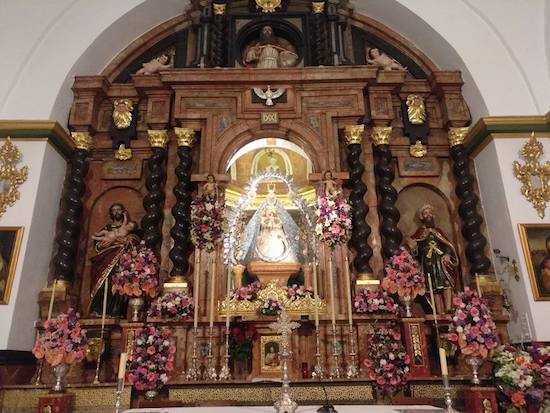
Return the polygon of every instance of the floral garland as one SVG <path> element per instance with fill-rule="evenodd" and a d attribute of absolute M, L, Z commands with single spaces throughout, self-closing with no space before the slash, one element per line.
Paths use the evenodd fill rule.
<path fill-rule="evenodd" d="M 81 315 L 72 308 L 65 313 L 61 313 L 54 319 L 46 321 L 44 325 L 44 332 L 38 336 L 32 352 L 37 359 L 45 358 L 46 362 L 53 366 L 63 363 L 68 364 L 78 363 L 84 359 L 88 346 L 88 342 L 86 334 L 86 330 L 81 329 L 79 320 Z"/>
<path fill-rule="evenodd" d="M 544 353 L 550 354 L 550 347 L 540 346 L 529 347 L 528 352 L 517 349 L 511 346 L 499 346 L 491 359 L 495 364 L 494 376 L 497 380 L 499 390 L 506 396 L 508 400 L 500 404 L 506 413 L 525 413 L 529 406 L 534 407 L 536 410 L 550 408 L 550 364 L 544 360 Z"/>
<path fill-rule="evenodd" d="M 385 271 L 386 275 L 382 282 L 382 287 L 392 294 L 396 293 L 401 297 L 410 297 L 412 301 L 416 296 L 425 294 L 425 276 L 421 273 L 417 262 L 405 248 L 401 247 L 398 252 L 389 258 L 385 266 Z"/>
<path fill-rule="evenodd" d="M 257 297 L 258 290 L 260 289 L 261 285 L 259 281 L 256 281 L 248 285 L 243 286 L 235 290 L 232 294 L 231 299 L 235 299 L 241 301 L 254 301 Z"/>
<path fill-rule="evenodd" d="M 124 253 L 120 260 L 116 271 L 112 278 L 112 292 L 123 295 L 140 297 L 142 295 L 148 295 L 153 298 L 157 295 L 158 277 L 158 272 L 159 262 L 154 252 L 146 246 L 144 240 L 139 245 L 134 247 L 129 251 Z"/>
<path fill-rule="evenodd" d="M 387 292 L 377 288 L 368 288 L 368 287 L 360 290 L 359 294 L 356 294 L 354 298 L 353 308 L 356 313 L 377 314 L 382 314 L 386 313 L 395 314 L 399 314 L 399 306 Z"/>
<path fill-rule="evenodd" d="M 487 305 L 487 300 L 479 298 L 472 290 L 466 287 L 464 292 L 462 292 L 453 298 L 453 313 L 452 317 L 450 316 L 451 323 L 449 327 L 449 340 L 459 346 L 463 354 L 467 355 L 478 356 L 485 358 L 491 354 L 498 344 L 498 338 L 495 325 L 490 311 Z"/>
<path fill-rule="evenodd" d="M 316 233 L 320 238 L 320 241 L 332 248 L 337 245 L 348 241 L 352 227 L 351 215 L 351 207 L 346 198 L 345 199 L 340 192 L 333 194 L 324 194 L 317 199 L 316 211 L 317 221 L 315 229 Z"/>
<path fill-rule="evenodd" d="M 280 314 L 282 310 L 282 306 L 278 299 L 270 298 L 268 298 L 265 303 L 264 303 L 260 309 L 260 313 L 263 315 L 276 315 Z"/>
<path fill-rule="evenodd" d="M 367 356 L 363 362 L 368 372 L 369 378 L 375 382 L 375 387 L 383 393 L 389 395 L 393 395 L 401 388 L 405 386 L 411 377 L 409 365 L 410 365 L 410 359 L 401 341 L 401 334 L 399 326 L 396 321 L 389 321 L 384 323 L 374 325 L 374 330 L 370 338 Z"/>
<path fill-rule="evenodd" d="M 182 292 L 168 292 L 161 296 L 151 303 L 148 311 L 148 315 L 154 317 L 172 318 L 181 319 L 188 317 L 193 313 L 194 307 L 192 296 Z"/>
<path fill-rule="evenodd" d="M 134 386 L 136 390 L 157 390 L 167 383 L 169 379 L 168 373 L 174 370 L 174 355 L 177 348 L 172 344 L 168 335 L 152 325 L 145 325 L 144 327 L 136 329 L 133 350 L 129 360 L 128 375 L 128 381 Z"/>
<path fill-rule="evenodd" d="M 253 323 L 240 322 L 233 324 L 230 330 L 229 343 L 229 349 L 230 355 L 233 360 L 243 361 L 252 357 L 252 349 L 253 343 L 258 337 L 257 329 Z"/>
<path fill-rule="evenodd" d="M 313 290 L 310 288 L 300 285 L 292 284 L 294 285 L 286 287 L 287 293 L 287 297 L 288 297 L 290 301 L 294 301 L 305 298 L 305 297 L 309 296 L 313 297 Z"/>
<path fill-rule="evenodd" d="M 206 250 L 207 252 L 211 252 L 215 249 L 216 243 L 223 237 L 224 217 L 224 204 L 206 197 L 200 196 L 195 196 L 192 201 L 191 206 L 191 239 L 193 243 L 197 248 Z"/>

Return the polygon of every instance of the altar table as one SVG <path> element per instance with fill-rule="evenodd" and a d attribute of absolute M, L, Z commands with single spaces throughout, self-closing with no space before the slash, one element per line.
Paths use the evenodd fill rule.
<path fill-rule="evenodd" d="M 126 410 L 124 413 L 274 413 L 275 409 L 271 406 L 232 406 L 230 407 L 190 407 L 168 408 L 150 408 Z M 443 409 L 431 406 L 407 406 L 389 405 L 385 406 L 381 405 L 348 405 L 344 406 L 334 406 L 338 413 L 442 413 Z M 299 406 L 296 413 L 317 413 L 317 409 L 321 406 Z"/>

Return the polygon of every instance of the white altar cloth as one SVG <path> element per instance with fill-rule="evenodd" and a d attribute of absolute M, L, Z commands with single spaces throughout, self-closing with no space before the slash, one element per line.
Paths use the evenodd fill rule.
<path fill-rule="evenodd" d="M 155 408 L 133 409 L 125 411 L 124 413 L 275 413 L 275 409 L 271 406 L 237 406 L 217 407 L 189 407 L 167 408 Z M 334 406 L 338 413 L 440 413 L 444 410 L 431 406 L 402 406 L 394 405 L 390 406 L 376 405 L 352 405 L 338 406 Z M 320 405 L 315 406 L 299 406 L 296 413 L 316 413 Z"/>

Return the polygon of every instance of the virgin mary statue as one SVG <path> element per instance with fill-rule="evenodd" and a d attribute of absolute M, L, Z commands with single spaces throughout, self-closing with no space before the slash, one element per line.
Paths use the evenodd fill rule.
<path fill-rule="evenodd" d="M 245 241 L 243 246 L 243 250 L 245 254 L 244 263 L 260 261 L 276 263 L 281 262 L 301 262 L 303 258 L 301 252 L 298 227 L 290 215 L 276 197 L 274 186 L 268 187 L 268 193 L 265 200 L 260 206 L 248 223 L 245 229 Z"/>

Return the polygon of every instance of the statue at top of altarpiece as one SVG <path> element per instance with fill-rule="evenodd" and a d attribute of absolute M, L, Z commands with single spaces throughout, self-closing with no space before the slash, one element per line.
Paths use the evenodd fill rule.
<path fill-rule="evenodd" d="M 453 292 L 456 287 L 458 281 L 459 267 L 459 261 L 455 248 L 449 239 L 445 235 L 441 229 L 435 226 L 434 206 L 426 204 L 418 211 L 418 215 L 421 225 L 411 237 L 411 248 L 412 252 L 417 258 L 420 263 L 421 269 L 426 278 L 426 288 L 429 292 L 429 280 L 435 295 L 436 307 L 439 314 L 442 309 L 446 312 L 450 311 Z M 443 297 L 443 302 L 441 302 L 441 294 Z"/>
<path fill-rule="evenodd" d="M 96 254 L 91 259 L 91 289 L 89 313 L 93 316 L 101 316 L 103 309 L 103 303 L 105 288 L 105 283 L 108 279 L 107 292 L 106 315 L 112 317 L 125 316 L 126 298 L 119 294 L 113 294 L 111 286 L 112 276 L 116 269 L 122 255 L 140 242 L 139 238 L 135 233 L 137 226 L 135 222 L 129 219 L 126 208 L 121 203 L 114 203 L 109 209 L 110 222 L 104 225 L 102 229 L 94 233 L 92 238 L 95 242 L 94 246 Z"/>
<path fill-rule="evenodd" d="M 295 48 L 291 43 L 284 39 L 276 36 L 271 26 L 267 25 L 261 29 L 259 41 L 253 42 L 245 47 L 243 58 L 243 62 L 248 65 L 255 64 L 257 68 L 271 69 L 276 68 L 293 67 L 298 63 L 299 57 Z"/>

